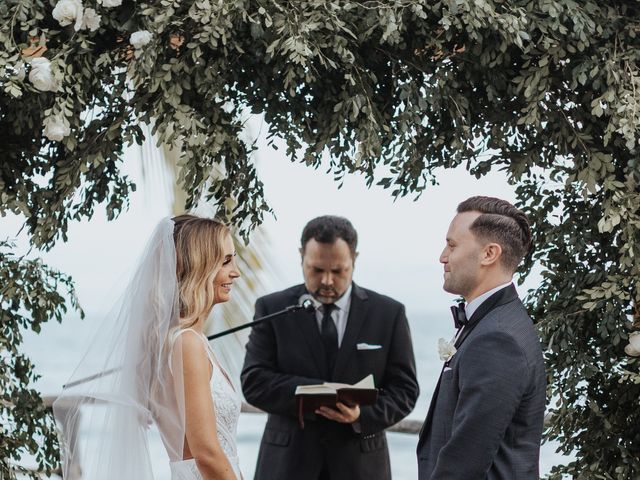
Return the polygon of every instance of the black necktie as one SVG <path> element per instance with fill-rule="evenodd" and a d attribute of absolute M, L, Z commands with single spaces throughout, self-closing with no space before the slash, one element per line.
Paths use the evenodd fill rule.
<path fill-rule="evenodd" d="M 337 308 L 334 304 L 323 304 L 323 314 L 321 328 L 321 335 L 328 364 L 329 374 L 333 371 L 333 367 L 335 363 L 335 359 L 337 355 L 338 347 L 338 336 L 336 326 L 331 316 L 332 311 Z"/>
<path fill-rule="evenodd" d="M 455 328 L 459 329 L 467 324 L 467 319 L 465 309 L 465 303 L 461 302 L 456 306 L 451 306 L 450 308 L 453 316 Z"/>

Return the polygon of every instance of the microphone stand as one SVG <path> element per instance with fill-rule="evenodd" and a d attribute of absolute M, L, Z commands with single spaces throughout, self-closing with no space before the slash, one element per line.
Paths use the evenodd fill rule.
<path fill-rule="evenodd" d="M 304 299 L 300 304 L 289 306 L 282 310 L 259 318 L 255 320 L 206 337 L 210 341 L 229 334 L 247 328 L 282 315 L 303 310 L 310 312 L 314 310 L 313 302 L 309 299 Z M 68 388 L 82 384 L 95 379 L 100 378 L 115 372 L 119 371 L 121 367 L 117 367 L 105 371 L 82 378 L 63 385 L 63 388 Z"/>
<path fill-rule="evenodd" d="M 314 307 L 311 300 L 306 300 L 301 303 L 302 304 L 289 306 L 282 310 L 259 318 L 255 320 L 212 335 L 206 337 L 210 341 L 218 338 L 255 325 L 279 316 L 290 313 L 302 310 L 309 312 L 313 311 Z"/>

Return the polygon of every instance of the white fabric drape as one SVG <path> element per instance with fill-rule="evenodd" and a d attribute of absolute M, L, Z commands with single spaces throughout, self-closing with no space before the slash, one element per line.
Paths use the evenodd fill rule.
<path fill-rule="evenodd" d="M 138 268 L 121 298 L 99 326 L 97 334 L 88 346 L 85 355 L 53 406 L 55 416 L 61 428 L 60 436 L 64 478 L 68 480 L 78 478 L 80 466 L 82 478 L 95 480 L 119 479 L 153 480 L 147 434 L 152 421 L 156 423 L 170 461 L 182 459 L 185 431 L 184 398 L 181 346 L 179 342 L 171 343 L 172 332 L 178 327 L 178 288 L 176 278 L 176 260 L 173 236 L 174 223 L 169 217 L 159 223 L 146 247 Z"/>

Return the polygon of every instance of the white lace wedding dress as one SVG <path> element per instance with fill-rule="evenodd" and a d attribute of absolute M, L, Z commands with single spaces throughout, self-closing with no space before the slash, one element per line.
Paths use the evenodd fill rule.
<path fill-rule="evenodd" d="M 188 330 L 197 334 L 203 340 L 213 370 L 210 383 L 211 392 L 214 401 L 217 432 L 219 442 L 231 465 L 238 480 L 242 480 L 237 452 L 236 439 L 237 424 L 241 408 L 241 398 L 231 384 L 228 376 L 218 362 L 210 345 L 205 336 L 191 329 L 179 330 L 178 335 Z M 203 480 L 197 467 L 194 459 L 170 462 L 171 474 L 171 480 Z"/>

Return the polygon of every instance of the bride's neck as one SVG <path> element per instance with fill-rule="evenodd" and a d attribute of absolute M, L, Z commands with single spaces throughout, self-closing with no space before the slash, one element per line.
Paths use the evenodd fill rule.
<path fill-rule="evenodd" d="M 204 320 L 200 319 L 193 324 L 187 327 L 182 327 L 184 328 L 188 328 L 196 331 L 199 333 L 203 334 L 204 332 Z"/>

